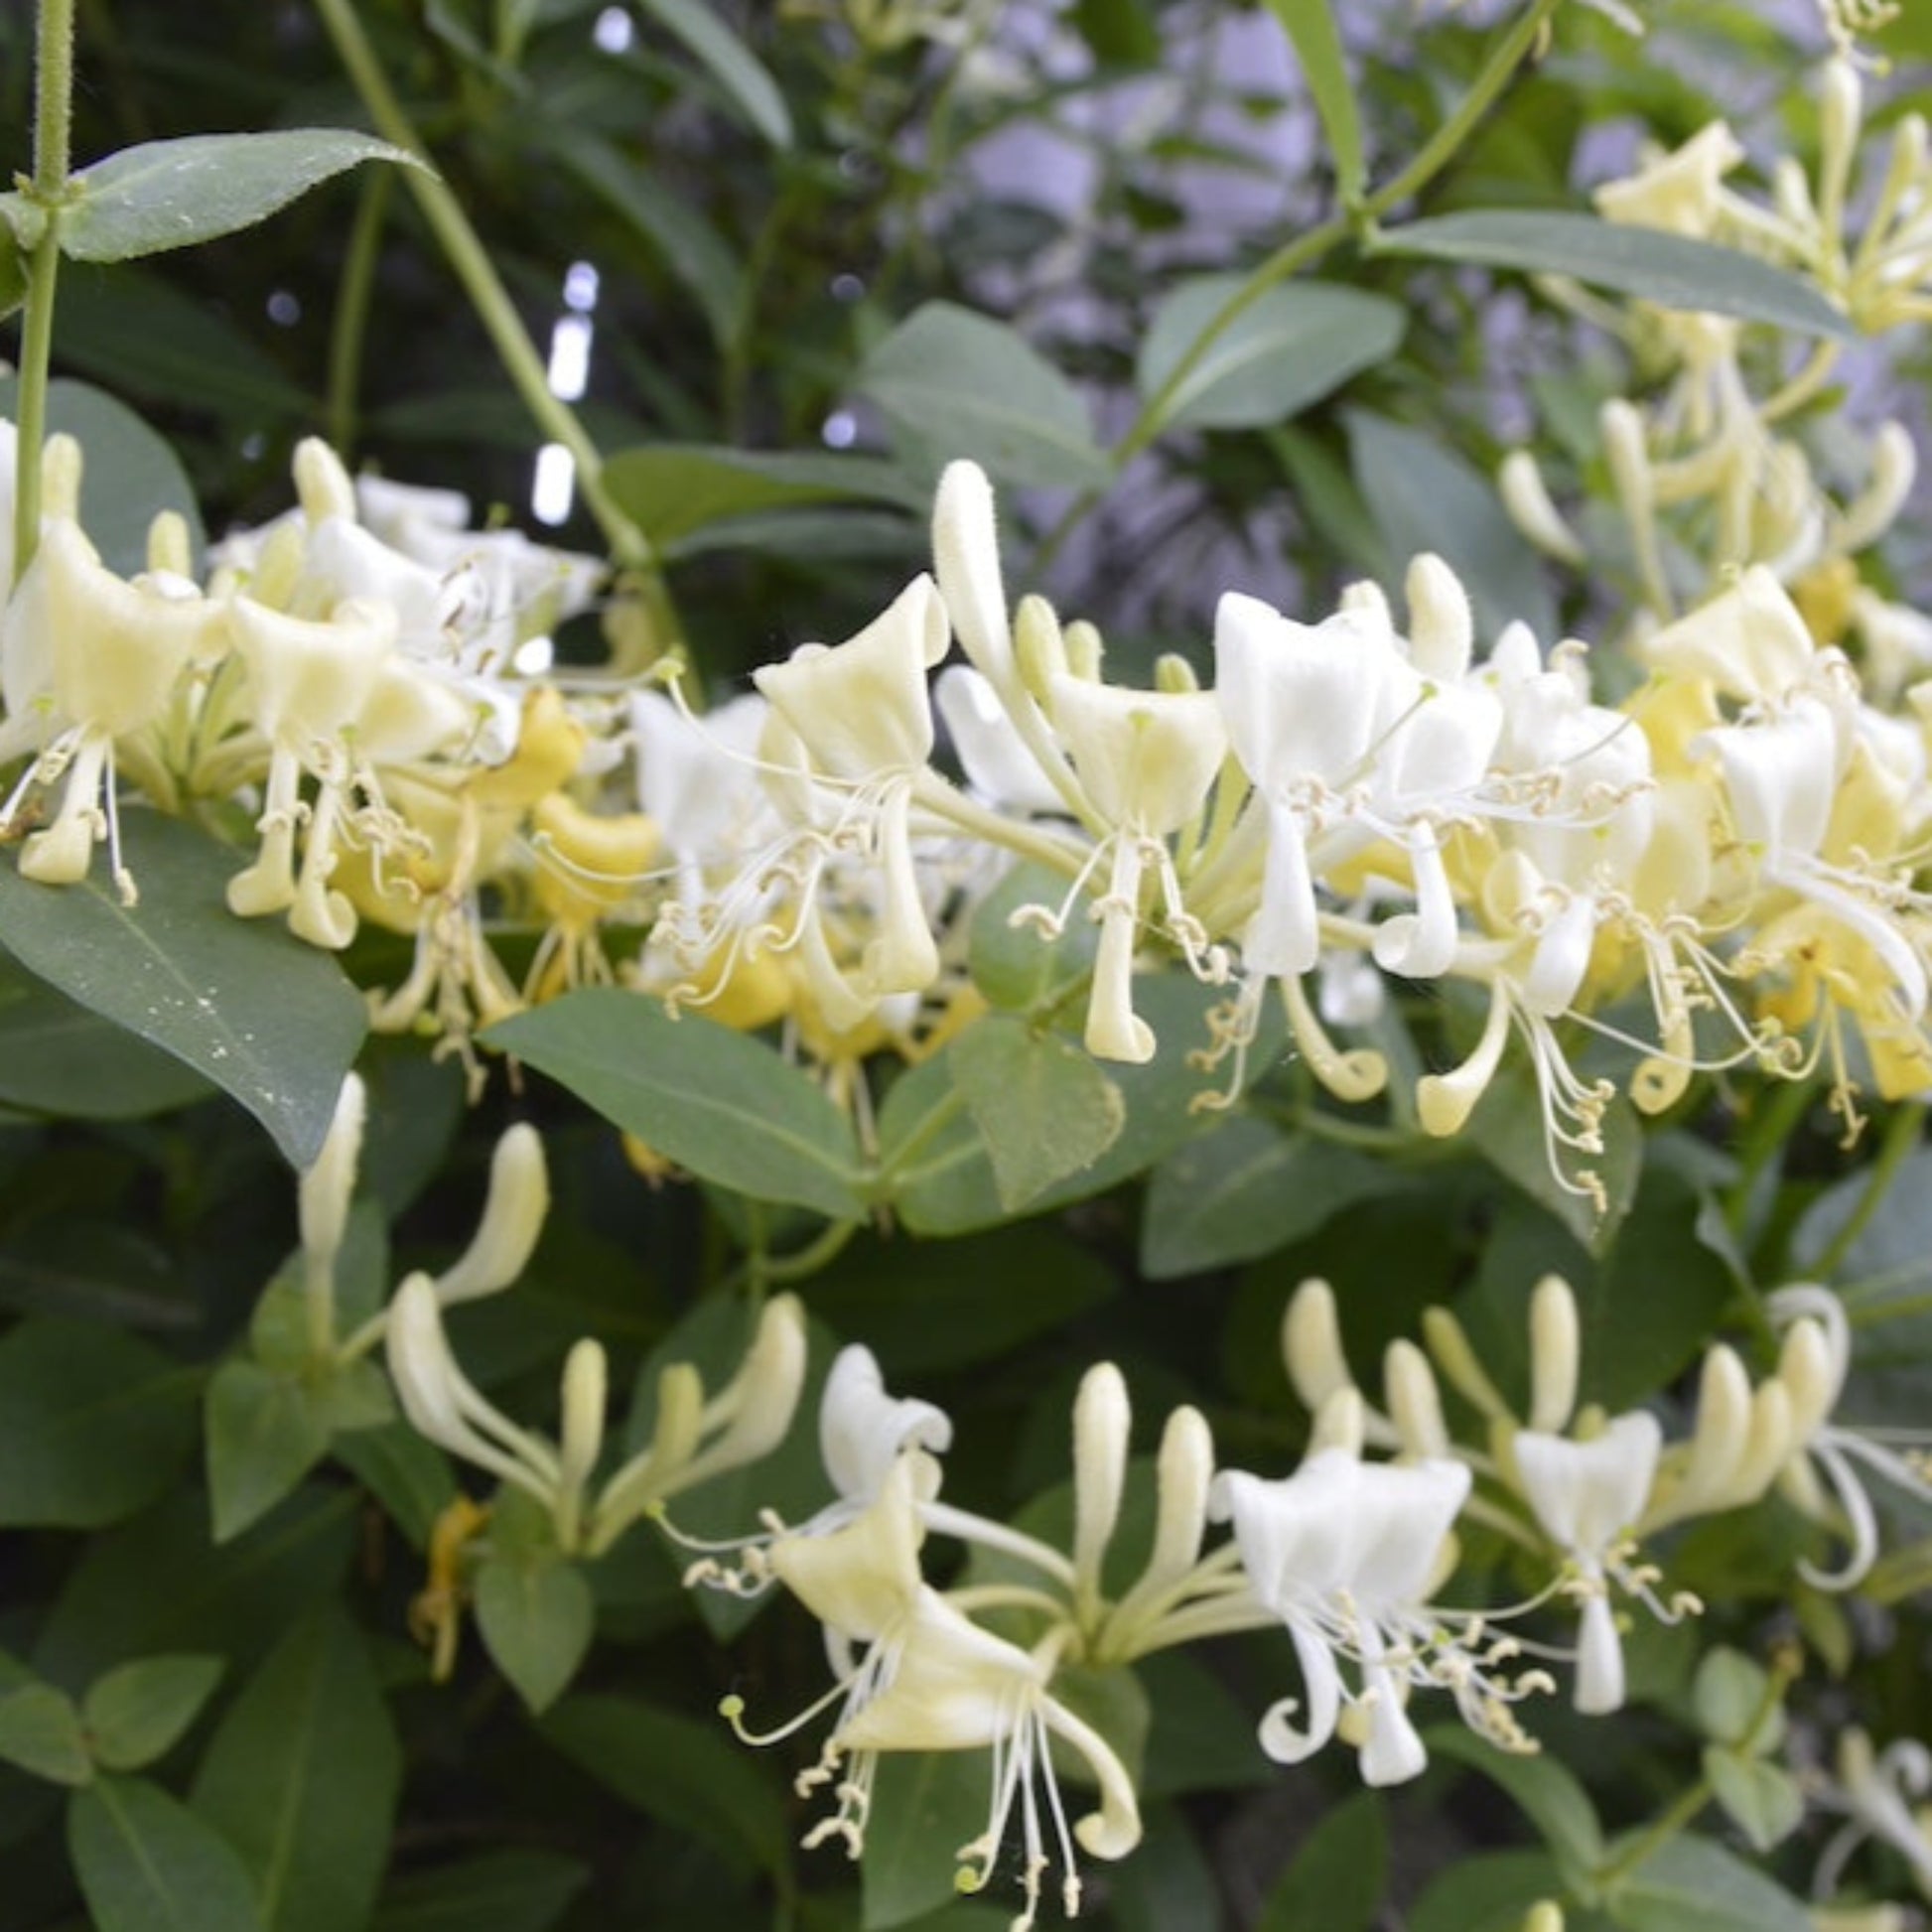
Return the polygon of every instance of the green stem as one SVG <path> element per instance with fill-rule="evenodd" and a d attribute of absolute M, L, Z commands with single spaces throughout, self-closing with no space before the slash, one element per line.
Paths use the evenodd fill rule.
<path fill-rule="evenodd" d="M 17 434 L 15 487 L 14 582 L 25 573 L 37 548 L 41 516 L 41 481 L 55 297 L 60 259 L 59 210 L 69 187 L 73 72 L 74 0 L 41 0 L 37 26 L 37 62 L 33 176 L 28 194 L 47 223 L 31 250 L 22 334 L 16 418 Z"/>
<path fill-rule="evenodd" d="M 1725 1197 L 1725 1215 L 1733 1233 L 1741 1242 L 1745 1232 L 1744 1223 L 1760 1173 L 1789 1139 L 1813 1104 L 1814 1094 L 1810 1083 L 1800 1078 L 1777 1089 L 1769 1099 L 1760 1097 L 1758 1110 L 1745 1126 L 1739 1173 Z"/>
<path fill-rule="evenodd" d="M 1459 151 L 1537 46 L 1561 0 L 1534 0 L 1501 40 L 1452 115 L 1441 126 L 1408 165 L 1356 207 L 1310 229 L 1266 258 L 1212 317 L 1141 410 L 1108 461 L 1116 474 L 1158 437 L 1177 394 L 1217 340 L 1269 290 L 1357 233 L 1372 238 L 1376 219 L 1426 187 Z M 1034 573 L 1036 582 L 1101 493 L 1091 488 L 1077 496 L 1039 547 Z"/>
<path fill-rule="evenodd" d="M 350 461 L 357 430 L 357 410 L 365 342 L 371 309 L 375 272 L 393 180 L 391 171 L 378 168 L 367 173 L 350 232 L 332 328 L 327 418 L 329 440 L 345 463 Z"/>
<path fill-rule="evenodd" d="M 1594 1876 L 1601 1891 L 1606 1893 L 1690 1826 L 1709 1802 L 1713 1794 L 1709 1781 L 1701 1778 L 1677 1799 L 1651 1826 L 1631 1840 L 1617 1857 L 1598 1868 Z"/>
<path fill-rule="evenodd" d="M 406 170 L 409 188 L 492 343 L 518 394 L 542 433 L 571 454 L 580 490 L 621 567 L 655 576 L 658 561 L 648 537 L 610 495 L 603 483 L 601 454 L 573 410 L 550 390 L 545 365 L 478 234 L 452 191 L 430 167 L 427 150 L 385 74 L 350 0 L 315 0 L 341 60 L 379 133 L 424 161 L 424 168 Z"/>
<path fill-rule="evenodd" d="M 1920 1144 L 1927 1113 L 1926 1103 L 1916 1102 L 1898 1107 L 1887 1124 L 1883 1139 L 1862 1194 L 1849 1218 L 1811 1266 L 1811 1271 L 1820 1281 L 1830 1281 L 1883 1202 L 1906 1157 Z"/>

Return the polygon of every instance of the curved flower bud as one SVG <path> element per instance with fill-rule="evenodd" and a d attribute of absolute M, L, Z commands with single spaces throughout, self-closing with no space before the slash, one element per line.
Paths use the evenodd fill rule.
<path fill-rule="evenodd" d="M 475 1237 L 462 1256 L 436 1280 L 436 1294 L 443 1307 L 491 1295 L 510 1286 L 523 1272 L 540 1236 L 551 1198 L 542 1142 L 534 1127 L 520 1123 L 505 1131 L 493 1150 L 485 1207 Z"/>

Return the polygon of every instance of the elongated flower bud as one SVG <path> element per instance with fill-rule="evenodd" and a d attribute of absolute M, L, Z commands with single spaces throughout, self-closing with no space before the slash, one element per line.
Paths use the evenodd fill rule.
<path fill-rule="evenodd" d="M 1072 1552 L 1077 1593 L 1090 1605 L 1100 1594 L 1101 1564 L 1118 1521 L 1124 1487 L 1131 1424 L 1131 1409 L 1124 1379 L 1115 1365 L 1103 1361 L 1089 1370 L 1082 1380 L 1073 1407 L 1074 1535 Z"/>
<path fill-rule="evenodd" d="M 550 1200 L 547 1169 L 540 1137 L 532 1126 L 517 1124 L 500 1137 L 492 1157 L 488 1193 L 479 1229 L 466 1253 L 436 1281 L 437 1294 L 444 1307 L 496 1293 L 512 1284 L 524 1270 L 539 1238 Z"/>
<path fill-rule="evenodd" d="M 1555 1274 L 1544 1277 L 1535 1288 L 1530 1306 L 1531 1379 L 1530 1429 L 1554 1434 L 1565 1429 L 1576 1403 L 1580 1354 L 1578 1310 L 1574 1294 L 1567 1282 Z"/>

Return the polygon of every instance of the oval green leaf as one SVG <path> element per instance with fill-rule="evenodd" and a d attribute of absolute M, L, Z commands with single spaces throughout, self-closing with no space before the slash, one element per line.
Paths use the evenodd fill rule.
<path fill-rule="evenodd" d="M 129 810 L 121 815 L 125 859 L 143 895 L 135 906 L 122 906 L 103 863 L 77 886 L 46 887 L 26 881 L 9 865 L 0 865 L 0 936 L 18 962 L 81 1004 L 164 1049 L 233 1096 L 263 1124 L 292 1165 L 306 1168 L 321 1150 L 341 1086 L 366 1032 L 366 1008 L 333 957 L 301 944 L 278 926 L 238 919 L 226 909 L 224 894 L 237 857 L 183 822 Z"/>
<path fill-rule="evenodd" d="M 837 1220 L 858 1218 L 866 1212 L 860 1152 L 852 1124 L 804 1073 L 765 1043 L 693 1014 L 673 1018 L 652 998 L 607 988 L 576 992 L 490 1028 L 486 1040 L 558 1081 L 615 1125 L 700 1176 L 768 1202 L 801 1204 Z"/>
<path fill-rule="evenodd" d="M 1421 220 L 1386 230 L 1375 241 L 1374 252 L 1565 276 L 1675 309 L 1718 313 L 1810 335 L 1850 338 L 1850 321 L 1804 280 L 1738 251 L 1685 236 L 1614 222 L 1574 210 L 1479 209 Z"/>
<path fill-rule="evenodd" d="M 174 1481 L 195 1435 L 193 1390 L 198 1376 L 148 1344 L 113 1328 L 53 1317 L 29 1317 L 0 1340 L 0 1525 L 95 1528 L 117 1521 L 152 1500 Z"/>
<path fill-rule="evenodd" d="M 373 136 L 343 128 L 309 128 L 256 133 L 198 135 L 141 144 L 110 156 L 74 177 L 75 201 L 62 209 L 60 229 L 62 251 L 75 260 L 113 262 L 193 245 L 254 225 L 329 178 L 369 160 L 421 167 L 415 156 Z"/>
<path fill-rule="evenodd" d="M 176 1655 L 137 1659 L 112 1669 L 87 1688 L 81 1712 L 94 1756 L 103 1768 L 122 1771 L 138 1769 L 167 1752 L 194 1723 L 222 1674 L 225 1662 L 216 1656 Z"/>
<path fill-rule="evenodd" d="M 1094 442 L 1087 406 L 1074 386 L 1010 327 L 951 303 L 936 301 L 923 305 L 871 351 L 856 383 L 902 432 L 948 458 L 972 458 L 1004 483 L 1086 487 L 1105 482 L 1108 467 Z"/>
<path fill-rule="evenodd" d="M 192 1792 L 195 1810 L 236 1846 L 258 1888 L 261 1918 L 268 1932 L 336 1932 L 367 1922 L 388 1858 L 389 1838 L 401 1785 L 402 1753 L 362 1637 L 337 1607 L 301 1620 L 278 1644 L 226 1714 L 207 1748 Z"/>
<path fill-rule="evenodd" d="M 1176 386 L 1162 400 L 1162 425 L 1235 429 L 1277 426 L 1333 391 L 1353 375 L 1386 359 L 1399 347 L 1406 324 L 1406 311 L 1388 299 L 1312 281 L 1270 289 L 1250 304 L 1211 340 L 1197 361 L 1175 378 L 1193 345 L 1247 280 L 1231 274 L 1204 276 L 1178 286 L 1161 306 L 1145 339 L 1137 370 L 1137 386 L 1145 398 L 1163 397 L 1171 380 Z"/>
<path fill-rule="evenodd" d="M 264 1932 L 249 1876 L 236 1853 L 222 1837 L 159 1787 L 137 1778 L 102 1778 L 72 1798 L 68 1819 L 69 1851 L 96 1932 Z"/>

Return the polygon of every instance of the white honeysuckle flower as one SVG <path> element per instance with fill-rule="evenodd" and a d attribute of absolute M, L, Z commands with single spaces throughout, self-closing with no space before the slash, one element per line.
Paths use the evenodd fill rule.
<path fill-rule="evenodd" d="M 1259 977 L 1298 977 L 1313 969 L 1321 947 L 1310 847 L 1311 839 L 1340 807 L 1340 790 L 1361 778 L 1369 753 L 1410 701 L 1411 686 L 1384 613 L 1346 608 L 1313 626 L 1298 623 L 1255 599 L 1231 593 L 1219 600 L 1215 620 L 1216 693 L 1233 751 L 1267 812 L 1267 842 L 1260 901 L 1242 940 L 1244 965 Z"/>
<path fill-rule="evenodd" d="M 834 1509 L 864 1506 L 875 1498 L 899 1459 L 911 1461 L 913 1487 L 920 1501 L 931 1501 L 940 1486 L 940 1468 L 935 1458 L 951 1448 L 952 1423 L 943 1410 L 925 1400 L 889 1396 L 876 1356 L 862 1344 L 848 1344 L 835 1358 L 822 1395 L 819 1426 L 820 1458 L 840 1500 Z"/>
<path fill-rule="evenodd" d="M 1919 1022 L 1928 1004 L 1928 972 L 1922 942 L 1899 915 L 1903 896 L 1889 872 L 1875 863 L 1858 867 L 1834 864 L 1822 855 L 1853 750 L 1833 710 L 1822 698 L 1801 694 L 1752 723 L 1716 727 L 1697 741 L 1720 759 L 1734 827 L 1754 863 L 1763 887 L 1792 891 L 1858 936 L 1889 975 L 1889 993 L 1904 1021 Z M 1753 956 L 1753 941 L 1747 939 L 1742 952 L 1747 964 Z"/>
<path fill-rule="evenodd" d="M 1363 1778 L 1374 1786 L 1418 1776 L 1427 1754 L 1404 1706 L 1409 1686 L 1443 1684 L 1454 1691 L 1462 1716 L 1500 1742 L 1518 1738 L 1505 1700 L 1537 1685 L 1501 1686 L 1484 1673 L 1483 1662 L 1444 1633 L 1442 1615 L 1425 1607 L 1426 1594 L 1443 1566 L 1452 1525 L 1469 1492 L 1469 1470 L 1459 1462 L 1435 1460 L 1406 1465 L 1364 1463 L 1355 1445 L 1315 1448 L 1294 1475 L 1272 1482 L 1237 1470 L 1215 1476 L 1209 1511 L 1218 1520 L 1231 1520 L 1247 1583 L 1258 1602 L 1283 1622 L 1295 1644 L 1304 1675 L 1305 1696 L 1272 1706 L 1259 1726 L 1263 1749 L 1280 1763 L 1300 1763 L 1326 1743 L 1352 1709 Z M 1359 1690 L 1345 1684 L 1338 1657 L 1359 1668 Z"/>
<path fill-rule="evenodd" d="M 289 911 L 291 929 L 314 945 L 339 950 L 352 939 L 358 921 L 349 900 L 327 884 L 337 865 L 335 845 L 350 803 L 351 755 L 345 741 L 377 691 L 383 667 L 396 645 L 396 614 L 386 603 L 352 601 L 338 606 L 327 621 L 303 620 L 238 597 L 232 604 L 233 645 L 247 672 L 254 720 L 272 748 L 262 812 L 256 826 L 263 839 L 258 859 L 228 882 L 229 908 L 244 918 Z M 318 776 L 318 797 L 306 809 L 299 793 L 305 768 Z M 300 876 L 294 859 L 297 826 L 307 820 Z"/>
<path fill-rule="evenodd" d="M 23 875 L 45 884 L 72 884 L 87 876 L 95 843 L 106 841 L 115 884 L 124 904 L 136 901 L 136 886 L 120 858 L 114 745 L 158 722 L 191 664 L 217 656 L 225 639 L 225 609 L 183 578 L 154 572 L 125 581 L 106 567 L 76 521 L 80 477 L 80 451 L 69 437 L 50 438 L 43 471 L 47 513 L 34 559 L 0 613 L 0 694 L 7 711 L 0 728 L 0 762 L 33 751 L 34 760 L 0 811 L 0 831 L 10 830 L 29 791 L 65 778 L 65 792 L 53 822 L 25 839 L 18 862 Z"/>
<path fill-rule="evenodd" d="M 1850 1589 L 1867 1575 L 1878 1554 L 1879 1534 L 1875 1510 L 1857 1465 L 1862 1465 L 1922 1502 L 1932 1502 L 1932 1482 L 1924 1463 L 1924 1432 L 1889 1433 L 1848 1425 L 1835 1417 L 1852 1365 L 1851 1325 L 1839 1295 L 1818 1283 L 1795 1283 L 1779 1288 L 1766 1299 L 1767 1311 L 1785 1332 L 1776 1379 L 1790 1400 L 1790 1451 L 1778 1473 L 1779 1486 L 1794 1504 L 1812 1518 L 1845 1532 L 1851 1546 L 1843 1565 L 1829 1572 L 1802 1561 L 1799 1574 L 1819 1588 Z"/>
<path fill-rule="evenodd" d="M 802 644 L 782 663 L 762 666 L 753 674 L 757 687 L 798 735 L 819 774 L 854 786 L 923 769 L 933 749 L 933 728 L 926 674 L 945 654 L 949 641 L 945 609 L 930 577 L 920 576 L 878 619 L 840 645 Z"/>
<path fill-rule="evenodd" d="M 1134 1011 L 1131 984 L 1144 877 L 1151 867 L 1160 894 L 1163 919 L 1198 972 L 1213 979 L 1218 965 L 1196 920 L 1187 914 L 1167 840 L 1197 817 L 1221 768 L 1228 745 L 1221 712 L 1213 695 L 1197 691 L 1130 690 L 1060 673 L 1050 679 L 1048 705 L 1054 729 L 1069 754 L 1083 790 L 1108 829 L 1090 862 L 1097 867 L 1112 848 L 1107 892 L 1093 906 L 1102 927 L 1085 1030 L 1086 1048 L 1100 1058 L 1136 1063 L 1151 1060 L 1157 1046 L 1152 1030 Z"/>
<path fill-rule="evenodd" d="M 1708 678 L 1722 693 L 1749 703 L 1775 702 L 1818 681 L 1822 667 L 1843 661 L 1836 653 L 1821 652 L 1795 604 L 1770 569 L 1755 564 L 1725 590 L 1684 617 L 1652 632 L 1641 645 L 1643 659 L 1655 669 L 1672 675 Z"/>
<path fill-rule="evenodd" d="M 1065 806 L 1060 793 L 1017 734 L 1010 715 L 989 679 L 971 664 L 946 665 L 935 682 L 933 700 L 966 779 L 968 794 L 999 810 L 1029 815 L 1063 812 Z"/>
<path fill-rule="evenodd" d="M 860 1515 L 829 1531 L 780 1537 L 768 1552 L 769 1569 L 822 1624 L 836 1682 L 831 1696 L 767 1737 L 754 1737 L 742 1727 L 742 1700 L 727 1699 L 723 1712 L 750 1742 L 774 1741 L 835 1701 L 840 1709 L 817 1765 L 800 1780 L 801 1791 L 832 1785 L 839 1809 L 806 1835 L 807 1847 L 838 1837 L 859 1856 L 878 1755 L 887 1750 L 932 1751 L 992 1749 L 993 1787 L 987 1831 L 959 1854 L 969 1863 L 968 1889 L 981 1889 L 992 1875 L 1018 1808 L 1022 1838 L 1025 1908 L 1016 1925 L 1033 1925 L 1043 1873 L 1058 1855 L 1064 1909 L 1075 1912 L 1080 1894 L 1073 1847 L 1108 1860 L 1125 1856 L 1139 1840 L 1141 1826 L 1132 1781 L 1110 1745 L 1049 1693 L 1058 1646 L 1051 1636 L 1032 1653 L 991 1634 L 921 1579 L 918 1552 L 923 1537 L 913 1458 L 896 1458 L 877 1496 Z M 1100 1791 L 1099 1809 L 1069 1826 L 1048 1747 L 1054 1736 L 1080 1754 Z M 1040 1786 L 1051 1840 L 1041 1827 Z"/>
<path fill-rule="evenodd" d="M 1578 1565 L 1582 1598 L 1582 1621 L 1574 1702 L 1579 1711 L 1597 1716 L 1620 1709 L 1624 1694 L 1624 1671 L 1620 1640 L 1608 1598 L 1609 1580 L 1644 1595 L 1646 1584 L 1624 1564 L 1620 1552 L 1642 1516 L 1654 1482 L 1662 1440 L 1660 1425 L 1646 1412 L 1632 1412 L 1613 1419 L 1593 1438 L 1578 1441 L 1533 1430 L 1520 1430 L 1510 1438 L 1509 1451 L 1520 1485 L 1541 1530 Z"/>
<path fill-rule="evenodd" d="M 805 1354 L 802 1311 L 792 1296 L 767 1303 L 740 1370 L 723 1391 L 706 1403 L 697 1374 L 688 1364 L 673 1364 L 660 1379 L 658 1414 L 652 1440 L 594 1492 L 591 1483 L 605 1443 L 607 1371 L 602 1345 L 588 1339 L 573 1346 L 562 1376 L 558 1442 L 516 1425 L 483 1395 L 462 1371 L 447 1340 L 436 1281 L 420 1271 L 404 1280 L 385 1314 L 384 1338 L 391 1381 L 411 1427 L 430 1441 L 533 1496 L 547 1511 L 560 1549 L 568 1556 L 599 1557 L 632 1524 L 677 1492 L 766 1454 L 788 1428 L 803 1378 Z"/>
<path fill-rule="evenodd" d="M 1620 224 L 1646 227 L 1699 239 L 1711 239 L 1723 206 L 1722 191 L 1725 176 L 1745 159 L 1745 152 L 1724 121 L 1714 121 L 1674 151 L 1650 155 L 1636 174 L 1598 186 L 1591 197 L 1600 215 Z"/>
<path fill-rule="evenodd" d="M 1812 1878 L 1813 1897 L 1829 1898 L 1836 1892 L 1848 1863 L 1862 1844 L 1871 1839 L 1888 1847 L 1906 1862 L 1922 1894 L 1932 1899 L 1932 1817 L 1921 1802 L 1932 1796 L 1932 1750 L 1915 1738 L 1899 1738 L 1875 1750 L 1868 1734 L 1855 1725 L 1839 1733 L 1832 1776 L 1820 1779 L 1810 1795 L 1822 1810 L 1845 1815 L 1846 1821 L 1827 1843 Z"/>

